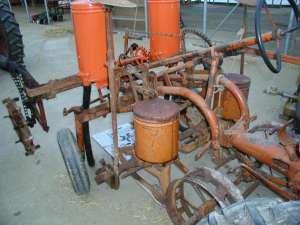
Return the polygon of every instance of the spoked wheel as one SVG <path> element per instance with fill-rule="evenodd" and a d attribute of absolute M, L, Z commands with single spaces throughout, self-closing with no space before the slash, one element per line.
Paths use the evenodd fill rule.
<path fill-rule="evenodd" d="M 296 21 L 296 25 L 286 30 L 281 30 L 278 25 L 275 21 L 269 9 L 268 8 L 265 0 L 258 0 L 257 3 L 256 7 L 255 20 L 255 29 L 256 41 L 258 45 L 261 55 L 265 63 L 270 70 L 275 73 L 279 73 L 281 70 L 281 53 L 282 49 L 281 42 L 282 38 L 288 33 L 292 32 L 300 28 L 300 20 L 299 16 L 300 16 L 299 10 L 294 0 L 288 0 L 293 10 Z M 276 62 L 276 65 L 273 65 L 266 51 L 266 49 L 263 41 L 262 36 L 261 22 L 264 21 L 262 12 L 265 12 L 266 16 L 266 20 L 271 24 L 273 36 L 275 36 L 274 40 L 276 45 L 275 55 L 274 58 Z"/>
<path fill-rule="evenodd" d="M 74 190 L 77 195 L 88 193 L 90 190 L 90 182 L 86 167 L 82 158 L 74 136 L 70 129 L 61 129 L 57 134 L 57 139 L 63 159 L 71 181 Z"/>
<path fill-rule="evenodd" d="M 189 173 L 181 179 L 174 180 L 168 187 L 167 198 L 167 211 L 172 221 L 175 225 L 188 224 L 195 224 L 217 208 L 223 208 L 229 205 L 242 200 L 243 198 L 240 192 L 229 179 L 225 178 L 220 172 L 206 167 L 201 167 L 192 172 Z"/>
<path fill-rule="evenodd" d="M 0 0 L 0 55 L 7 56 L 9 60 L 14 61 L 18 63 L 23 63 L 24 51 L 23 47 L 24 49 L 22 38 L 22 36 L 20 32 L 19 26 L 15 19 L 14 14 L 15 13 L 11 12 L 7 3 L 6 0 Z"/>

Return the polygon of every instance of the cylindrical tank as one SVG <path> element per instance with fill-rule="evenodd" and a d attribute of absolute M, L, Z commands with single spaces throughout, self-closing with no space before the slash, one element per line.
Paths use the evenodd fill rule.
<path fill-rule="evenodd" d="M 149 29 L 150 37 L 150 48 L 151 60 L 160 60 L 177 54 L 180 50 L 180 0 L 148 0 Z"/>
<path fill-rule="evenodd" d="M 240 119 L 241 113 L 237 102 L 233 95 L 228 91 L 225 89 L 222 94 L 221 100 L 221 104 L 222 112 L 221 114 L 223 119 L 236 121 Z M 237 85 L 244 95 L 245 99 L 247 100 L 248 98 L 250 85 L 251 81 L 250 78 L 244 75 L 231 73 L 229 74 L 225 74 L 225 77 L 230 80 Z M 217 102 L 217 99 L 215 99 L 215 106 Z"/>
<path fill-rule="evenodd" d="M 148 100 L 136 103 L 133 109 L 134 117 L 135 139 L 135 155 L 142 160 L 151 163 L 166 163 L 176 158 L 178 153 L 179 120 L 179 107 L 175 103 L 158 98 L 154 99 Z"/>
<path fill-rule="evenodd" d="M 80 0 L 82 1 L 73 1 L 71 4 L 71 8 L 74 30 L 76 45 L 78 65 L 79 67 L 79 72 L 78 74 L 82 81 L 84 86 L 87 86 L 95 82 L 97 87 L 100 88 L 104 87 L 108 85 L 108 75 L 106 65 L 107 42 L 106 31 L 105 9 L 103 5 L 99 3 L 91 3 L 88 1 Z"/>

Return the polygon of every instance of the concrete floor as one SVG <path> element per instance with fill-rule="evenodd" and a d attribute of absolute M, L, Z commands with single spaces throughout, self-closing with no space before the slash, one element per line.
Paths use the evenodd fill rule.
<path fill-rule="evenodd" d="M 131 178 L 122 181 L 120 191 L 113 191 L 106 185 L 97 186 L 93 181 L 93 175 L 99 164 L 94 168 L 89 168 L 89 172 L 92 183 L 90 193 L 86 196 L 76 196 L 73 192 L 65 167 L 56 142 L 56 133 L 60 128 L 69 127 L 74 131 L 73 116 L 63 117 L 62 112 L 63 108 L 81 104 L 81 88 L 58 95 L 55 100 L 46 101 L 45 105 L 49 123 L 51 128 L 48 134 L 44 133 L 38 125 L 32 131 L 36 141 L 41 147 L 34 156 L 26 157 L 21 144 L 14 144 L 16 136 L 8 119 L 0 119 L 0 225 L 90 225 L 94 224 L 113 225 L 129 224 L 134 225 L 171 224 L 164 207 L 160 206 Z M 26 56 L 25 63 L 28 69 L 40 83 L 45 82 L 50 79 L 61 78 L 77 72 L 77 66 L 75 54 L 73 34 L 65 31 L 71 26 L 69 21 L 48 26 L 32 24 L 27 23 L 24 12 L 16 8 L 18 18 L 24 38 Z M 295 90 L 297 77 L 299 73 L 299 67 L 284 64 L 282 71 L 279 75 L 272 74 L 263 63 L 260 58 L 247 57 L 246 73 L 252 80 L 249 99 L 251 114 L 257 114 L 259 118 L 255 123 L 278 120 L 278 116 L 284 103 L 284 99 L 263 94 L 263 89 L 270 85 L 274 85 L 291 92 Z M 17 92 L 11 79 L 6 72 L 0 70 L 0 99 L 10 96 L 17 97 Z M 92 134 L 110 128 L 110 121 L 108 117 L 92 122 L 91 129 Z M 200 162 L 193 162 L 193 154 L 181 156 L 190 169 L 200 165 L 212 166 L 207 158 Z M 239 58 L 225 59 L 224 70 L 228 72 L 238 72 Z M 275 196 L 272 192 L 261 186 L 250 196 Z M 122 34 L 115 34 L 117 56 L 122 51 Z M 98 161 L 105 155 L 99 146 L 93 141 L 95 157 Z M 120 114 L 119 119 L 120 124 L 130 120 L 131 114 Z M 0 118 L 7 114 L 4 107 L 0 106 Z M 143 40 L 145 47 L 147 41 Z M 175 176 L 179 175 L 175 170 Z M 60 32 L 63 28 L 64 32 Z"/>

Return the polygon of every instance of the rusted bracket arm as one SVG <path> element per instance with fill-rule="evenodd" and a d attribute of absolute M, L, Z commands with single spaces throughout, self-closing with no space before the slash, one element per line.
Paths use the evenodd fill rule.
<path fill-rule="evenodd" d="M 296 200 L 300 198 L 296 195 L 290 192 L 279 187 L 271 181 L 265 177 L 257 171 L 256 171 L 247 165 L 243 164 L 241 166 L 247 170 L 249 172 L 255 177 L 258 179 L 265 185 L 269 188 L 277 193 L 284 198 L 290 200 Z"/>
<path fill-rule="evenodd" d="M 73 112 L 80 123 L 82 123 L 90 121 L 100 117 L 105 116 L 110 112 L 108 102 L 101 104 L 88 109 L 83 109 L 79 106 L 72 107 L 69 109 L 64 109 L 64 113 L 63 111 L 64 116 L 67 116 L 68 114 Z"/>
<path fill-rule="evenodd" d="M 51 80 L 46 83 L 41 85 L 38 87 L 30 89 L 31 88 L 26 88 L 26 92 L 28 97 L 38 97 L 38 96 L 46 99 L 50 99 L 55 98 L 57 93 L 59 93 L 75 88 L 82 86 L 82 82 L 81 81 L 77 75 L 74 75 L 60 79 Z"/>

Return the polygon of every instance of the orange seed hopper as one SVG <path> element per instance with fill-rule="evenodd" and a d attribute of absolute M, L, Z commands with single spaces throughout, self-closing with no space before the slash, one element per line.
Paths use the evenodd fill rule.
<path fill-rule="evenodd" d="M 164 59 L 174 55 L 178 54 L 180 50 L 180 0 L 148 0 L 149 25 L 150 39 L 151 61 Z"/>
<path fill-rule="evenodd" d="M 105 7 L 99 3 L 91 3 L 87 1 L 82 0 L 78 1 L 71 2 L 71 8 L 74 30 L 75 39 L 76 43 L 77 57 L 79 69 L 78 75 L 82 81 L 84 86 L 88 86 L 92 83 L 96 83 L 97 88 L 101 88 L 108 85 L 108 75 L 106 65 L 107 42 L 106 39 Z"/>

